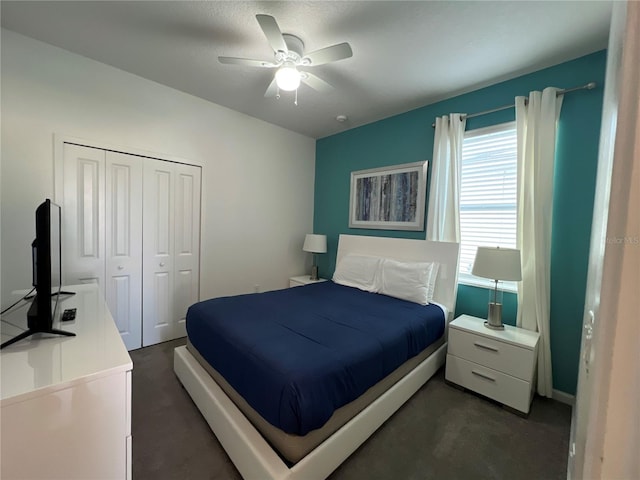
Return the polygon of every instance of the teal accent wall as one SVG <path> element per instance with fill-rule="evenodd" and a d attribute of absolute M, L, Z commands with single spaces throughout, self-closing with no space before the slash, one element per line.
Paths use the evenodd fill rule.
<path fill-rule="evenodd" d="M 467 314 L 482 318 L 487 318 L 489 300 L 491 291 L 487 289 L 468 285 L 459 284 L 456 302 L 456 310 L 455 315 Z M 503 297 L 503 310 L 502 315 L 504 324 L 516 325 L 517 305 L 517 295 L 513 293 L 504 292 Z"/>
<path fill-rule="evenodd" d="M 328 254 L 319 256 L 318 263 L 321 276 L 330 278 L 335 268 L 335 258 L 339 233 L 424 239 L 425 231 L 415 232 L 357 229 L 348 228 L 350 175 L 352 171 L 432 159 L 433 131 L 431 126 L 436 117 L 454 112 L 473 113 L 513 103 L 515 95 L 527 95 L 530 90 L 541 90 L 548 86 L 569 88 L 595 81 L 597 86 L 595 90 L 573 92 L 565 96 L 560 114 L 555 168 L 551 273 L 551 344 L 554 389 L 575 395 L 588 261 L 606 58 L 606 51 L 600 51 L 571 61 L 436 103 L 318 140 L 316 144 L 314 231 L 328 235 Z M 486 316 L 488 290 L 460 285 L 457 298 L 456 316 L 463 313 Z M 467 120 L 467 130 L 515 120 L 515 110 L 509 109 Z M 515 294 L 505 294 L 504 323 L 515 324 L 517 301 Z"/>

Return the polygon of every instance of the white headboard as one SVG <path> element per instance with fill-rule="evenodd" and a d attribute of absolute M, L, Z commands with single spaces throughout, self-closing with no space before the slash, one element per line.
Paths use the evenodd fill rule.
<path fill-rule="evenodd" d="M 394 259 L 399 261 L 436 262 L 440 264 L 433 300 L 447 307 L 450 321 L 453 317 L 456 303 L 459 249 L 459 243 L 443 242 L 438 242 L 423 240 L 365 236 L 341 234 L 339 238 L 336 265 L 344 255 L 349 253 L 382 257 Z"/>

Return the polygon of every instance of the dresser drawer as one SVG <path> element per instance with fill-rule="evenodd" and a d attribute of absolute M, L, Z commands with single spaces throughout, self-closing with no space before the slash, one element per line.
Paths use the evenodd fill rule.
<path fill-rule="evenodd" d="M 514 377 L 452 355 L 448 353 L 446 364 L 446 379 L 452 382 L 500 402 L 510 407 L 525 413 L 529 412 L 531 397 L 531 387 L 530 383 Z"/>
<path fill-rule="evenodd" d="M 526 381 L 530 383 L 533 377 L 535 361 L 535 350 L 531 350 L 454 328 L 450 328 L 449 335 L 448 353 L 455 356 L 483 365 L 492 369 Z"/>

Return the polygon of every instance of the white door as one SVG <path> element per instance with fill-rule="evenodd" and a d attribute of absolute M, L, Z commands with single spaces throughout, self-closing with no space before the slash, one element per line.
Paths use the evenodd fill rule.
<path fill-rule="evenodd" d="M 142 158 L 130 155 L 106 151 L 102 149 L 65 143 L 63 147 L 63 284 L 97 283 L 128 349 L 141 347 L 142 243 Z"/>
<path fill-rule="evenodd" d="M 174 338 L 172 322 L 174 305 L 173 294 L 173 276 L 174 212 L 172 207 L 175 181 L 172 164 L 168 162 L 154 161 L 147 161 L 144 166 L 143 199 L 143 281 L 145 292 L 143 296 L 143 347 Z"/>
<path fill-rule="evenodd" d="M 63 252 L 64 284 L 97 283 L 128 349 L 138 348 L 186 335 L 185 318 L 188 307 L 199 300 L 199 275 L 201 168 L 197 167 L 95 148 L 64 143 L 62 156 Z"/>
<path fill-rule="evenodd" d="M 104 295 L 105 257 L 105 239 L 104 232 L 105 210 L 105 162 L 106 154 L 104 150 L 65 143 L 63 147 L 63 190 L 62 215 L 63 229 L 62 233 L 63 283 L 67 285 L 89 283 L 97 283 Z"/>
<path fill-rule="evenodd" d="M 176 164 L 174 223 L 175 223 L 175 242 L 174 255 L 175 267 L 174 286 L 175 296 L 174 313 L 176 320 L 174 334 L 174 338 L 186 337 L 186 314 L 188 307 L 199 300 L 200 215 L 201 177 L 201 168 L 192 166 Z"/>
<path fill-rule="evenodd" d="M 106 206 L 105 211 L 106 257 L 105 296 L 107 304 L 128 351 L 142 346 L 142 173 L 143 169 L 142 158 L 122 153 L 106 152 Z"/>
<path fill-rule="evenodd" d="M 640 479 L 640 414 L 637 409 L 640 402 L 640 376 L 638 372 L 640 344 L 638 285 L 640 281 L 640 135 L 640 68 L 637 60 L 640 54 L 640 5 L 636 2 L 614 2 L 608 50 L 601 131 L 585 307 L 585 317 L 576 402 L 573 412 L 568 470 L 568 479 L 597 478 Z"/>
<path fill-rule="evenodd" d="M 161 161 L 146 161 L 144 168 L 143 228 L 144 232 L 143 249 L 143 283 L 145 291 L 143 301 L 143 346 L 186 336 L 185 322 L 186 309 L 198 300 L 199 282 L 200 178 L 200 168 L 186 165 Z"/>

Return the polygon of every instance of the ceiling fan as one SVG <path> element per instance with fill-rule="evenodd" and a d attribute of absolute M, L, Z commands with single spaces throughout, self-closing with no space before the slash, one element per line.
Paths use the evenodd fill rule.
<path fill-rule="evenodd" d="M 299 70 L 300 67 L 311 67 L 328 63 L 351 57 L 353 53 L 349 44 L 345 42 L 310 52 L 305 54 L 303 41 L 298 37 L 290 34 L 282 33 L 274 17 L 259 13 L 256 18 L 274 52 L 274 61 L 267 61 L 233 57 L 218 56 L 219 63 L 265 68 L 273 68 L 277 69 L 273 79 L 265 93 L 265 97 L 279 97 L 279 90 L 296 92 L 301 82 L 319 92 L 329 91 L 334 88 L 328 83 L 312 73 Z"/>

